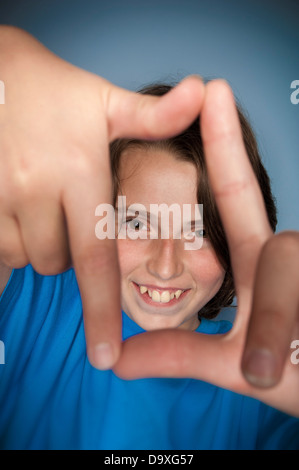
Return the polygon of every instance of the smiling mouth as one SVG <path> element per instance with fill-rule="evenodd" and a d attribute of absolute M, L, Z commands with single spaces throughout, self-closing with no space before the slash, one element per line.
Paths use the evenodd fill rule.
<path fill-rule="evenodd" d="M 157 287 L 151 286 L 140 285 L 134 282 L 133 283 L 135 288 L 141 297 L 146 303 L 151 304 L 156 304 L 163 306 L 167 306 L 175 304 L 179 302 L 187 293 L 191 289 L 162 289 Z"/>

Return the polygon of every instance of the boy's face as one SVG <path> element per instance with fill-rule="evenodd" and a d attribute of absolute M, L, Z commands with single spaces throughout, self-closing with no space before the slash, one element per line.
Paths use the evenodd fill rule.
<path fill-rule="evenodd" d="M 197 313 L 217 292 L 222 284 L 225 273 L 208 239 L 204 237 L 202 247 L 197 250 L 185 250 L 186 232 L 183 228 L 183 220 L 181 238 L 176 237 L 170 217 L 169 239 L 150 239 L 150 223 L 144 215 L 133 217 L 126 211 L 126 219 L 118 229 L 124 239 L 117 239 L 121 276 L 121 300 L 123 311 L 145 330 L 168 328 L 196 329 L 199 324 Z M 169 207 L 173 204 L 178 204 L 183 215 L 183 204 L 190 204 L 193 209 L 197 201 L 197 170 L 192 163 L 176 159 L 170 152 L 153 148 L 149 149 L 136 147 L 127 150 L 121 155 L 120 170 L 120 187 L 121 195 L 126 197 L 126 206 L 139 203 L 145 207 L 150 218 L 150 204 L 165 204 Z M 132 239 L 136 234 L 147 238 Z M 194 210 L 191 219 L 196 218 Z M 208 216 L 202 208 L 204 216 Z"/>

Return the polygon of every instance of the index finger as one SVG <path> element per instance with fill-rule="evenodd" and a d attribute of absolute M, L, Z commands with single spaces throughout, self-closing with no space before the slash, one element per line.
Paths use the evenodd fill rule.
<path fill-rule="evenodd" d="M 99 203 L 112 204 L 112 183 L 110 173 L 110 165 L 108 155 L 108 146 L 103 143 L 99 143 L 97 152 L 75 170 L 71 174 L 63 196 L 63 203 L 66 215 L 72 259 L 81 296 L 83 309 L 84 326 L 88 358 L 92 365 L 100 369 L 107 369 L 112 367 L 120 353 L 121 341 L 120 288 L 117 252 L 114 238 L 99 240 L 96 235 L 96 221 L 95 212 Z"/>
<path fill-rule="evenodd" d="M 204 146 L 206 161 L 210 182 L 225 230 L 229 247 L 237 292 L 240 301 L 243 301 L 243 294 L 247 293 L 246 302 L 248 301 L 248 294 L 252 287 L 255 267 L 261 246 L 270 235 L 271 231 L 266 212 L 262 193 L 245 148 L 240 122 L 232 91 L 226 82 L 222 80 L 216 80 L 207 84 L 205 99 L 201 115 L 201 130 Z"/>

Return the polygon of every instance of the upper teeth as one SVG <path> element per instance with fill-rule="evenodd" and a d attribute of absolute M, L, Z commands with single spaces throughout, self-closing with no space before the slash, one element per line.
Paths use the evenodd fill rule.
<path fill-rule="evenodd" d="M 164 290 L 161 294 L 156 290 L 151 290 L 149 289 L 145 286 L 140 285 L 139 287 L 141 295 L 147 292 L 148 292 L 148 294 L 154 302 L 168 303 L 171 300 L 175 298 L 173 297 L 179 298 L 183 291 L 184 290 L 178 290 L 174 292 L 169 292 L 168 290 Z"/>

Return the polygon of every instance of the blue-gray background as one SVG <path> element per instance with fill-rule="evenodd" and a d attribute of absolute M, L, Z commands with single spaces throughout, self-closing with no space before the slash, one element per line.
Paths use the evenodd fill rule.
<path fill-rule="evenodd" d="M 275 0 L 119 0 L 0 0 L 0 22 L 20 26 L 34 35 L 48 47 L 63 58 L 83 68 L 101 75 L 116 84 L 133 90 L 152 81 L 180 79 L 195 72 L 206 78 L 223 77 L 230 83 L 238 100 L 248 112 L 256 134 L 265 165 L 271 177 L 279 211 L 279 229 L 299 229 L 299 157 L 299 106 L 291 103 L 291 82 L 299 79 L 299 0 Z"/>

